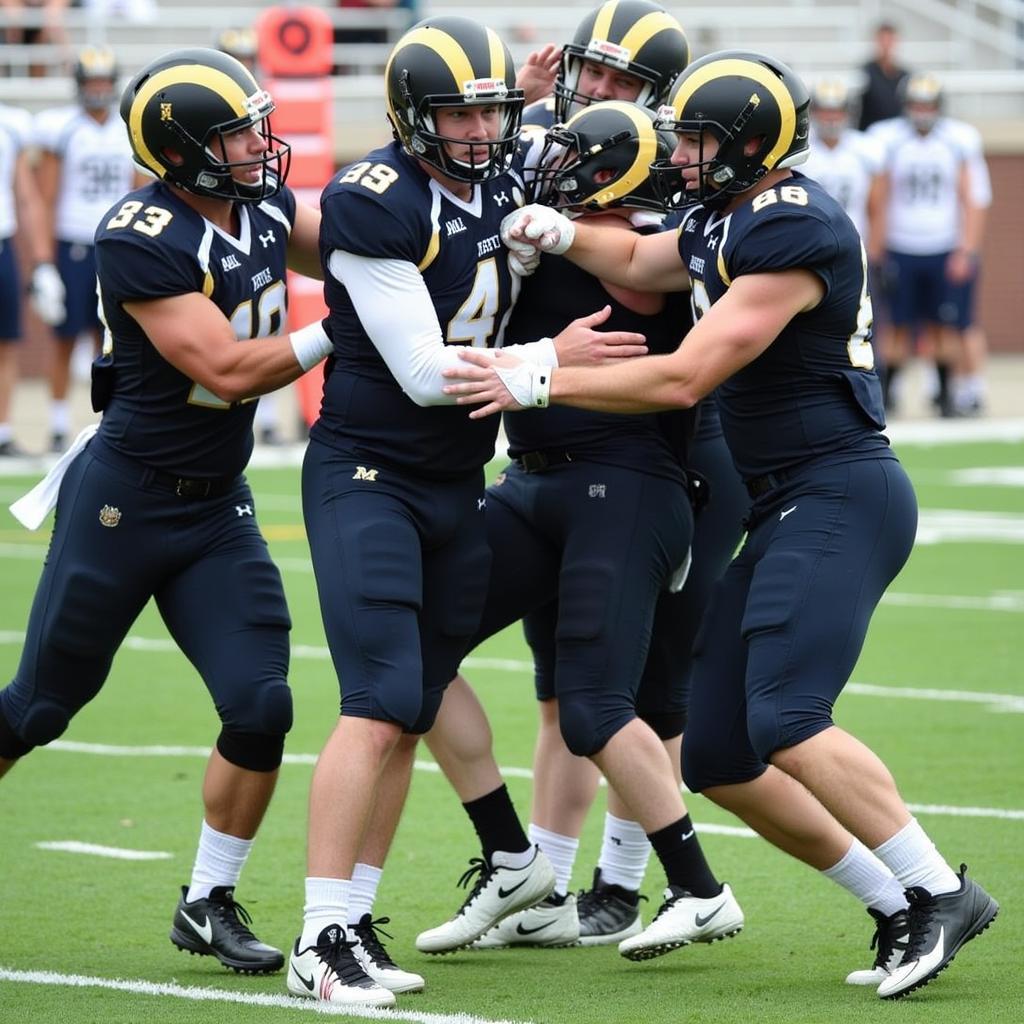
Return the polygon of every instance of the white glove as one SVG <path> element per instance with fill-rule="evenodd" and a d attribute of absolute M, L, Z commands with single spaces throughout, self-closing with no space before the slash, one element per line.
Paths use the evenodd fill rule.
<path fill-rule="evenodd" d="M 65 287 L 57 268 L 51 263 L 40 263 L 33 269 L 29 290 L 29 297 L 32 307 L 43 322 L 51 326 L 61 323 L 65 318 Z"/>
<path fill-rule="evenodd" d="M 513 241 L 506 243 L 509 249 L 508 263 L 510 271 L 518 277 L 526 277 L 532 275 L 539 265 L 541 254 L 534 246 L 526 243 Z"/>
<path fill-rule="evenodd" d="M 524 241 L 532 241 L 539 250 L 557 255 L 564 253 L 572 244 L 575 233 L 575 226 L 567 217 L 549 207 L 537 204 L 529 204 L 507 215 L 502 221 L 500 230 L 502 241 L 511 248 L 514 244 L 521 246 Z M 511 237 L 513 229 L 524 237 Z"/>
<path fill-rule="evenodd" d="M 541 408 L 548 407 L 552 367 L 543 366 L 530 362 L 522 362 L 511 368 L 494 366 L 495 372 L 518 405 L 524 408 Z"/>

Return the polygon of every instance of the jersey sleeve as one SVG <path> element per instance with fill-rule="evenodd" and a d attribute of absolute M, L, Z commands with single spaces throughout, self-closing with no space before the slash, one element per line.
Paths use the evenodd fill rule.
<path fill-rule="evenodd" d="M 164 298 L 203 290 L 204 276 L 194 260 L 187 260 L 184 255 L 128 229 L 102 231 L 97 235 L 95 253 L 98 280 L 105 296 L 118 302 Z"/>

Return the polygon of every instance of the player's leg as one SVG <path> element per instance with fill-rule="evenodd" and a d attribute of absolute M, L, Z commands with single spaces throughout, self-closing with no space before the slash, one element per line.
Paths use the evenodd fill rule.
<path fill-rule="evenodd" d="M 292 702 L 287 683 L 289 616 L 279 572 L 271 559 L 252 512 L 256 507 L 249 486 L 244 483 L 223 498 L 205 499 L 188 537 L 181 540 L 181 568 L 157 590 L 156 603 L 171 634 L 202 677 L 220 717 L 221 728 L 207 766 L 203 787 L 204 816 L 190 882 L 182 890 L 171 933 L 172 942 L 185 951 L 212 956 L 235 971 L 260 973 L 279 970 L 285 960 L 281 951 L 259 941 L 249 928 L 248 916 L 234 899 L 235 889 L 276 784 L 286 734 L 292 722 Z"/>
<path fill-rule="evenodd" d="M 901 399 L 899 380 L 910 357 L 912 348 L 912 333 L 917 313 L 917 292 L 919 288 L 916 272 L 916 257 L 904 254 L 889 252 L 886 257 L 882 273 L 884 297 L 889 322 L 882 338 L 883 354 L 886 371 L 882 380 L 885 408 L 890 411 L 898 409 Z"/>
<path fill-rule="evenodd" d="M 0 239 L 0 457 L 18 456 L 23 453 L 15 441 L 10 420 L 11 403 L 18 376 L 17 346 L 22 334 L 20 285 L 17 264 L 11 238 Z"/>

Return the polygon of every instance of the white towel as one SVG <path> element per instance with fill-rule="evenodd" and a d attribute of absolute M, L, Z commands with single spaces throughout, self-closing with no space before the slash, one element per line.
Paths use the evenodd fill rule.
<path fill-rule="evenodd" d="M 84 448 L 97 431 L 99 424 L 94 422 L 79 433 L 70 447 L 55 463 L 43 479 L 28 492 L 9 506 L 11 512 L 27 529 L 34 530 L 39 528 L 56 504 L 61 482 L 71 463 Z"/>

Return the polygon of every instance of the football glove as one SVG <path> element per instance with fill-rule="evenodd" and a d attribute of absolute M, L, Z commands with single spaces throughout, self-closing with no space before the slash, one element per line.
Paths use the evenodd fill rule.
<path fill-rule="evenodd" d="M 539 250 L 557 255 L 564 253 L 572 244 L 575 233 L 575 226 L 566 216 L 548 207 L 537 204 L 529 204 L 505 216 L 501 224 L 501 237 L 503 242 L 511 248 L 513 244 L 521 246 L 525 241 L 534 243 Z M 513 237 L 511 231 L 515 231 L 523 237 Z"/>
<path fill-rule="evenodd" d="M 51 326 L 55 326 L 63 321 L 66 315 L 65 302 L 65 287 L 57 268 L 51 263 L 40 263 L 33 270 L 29 287 L 29 297 L 32 307 L 43 322 Z"/>

